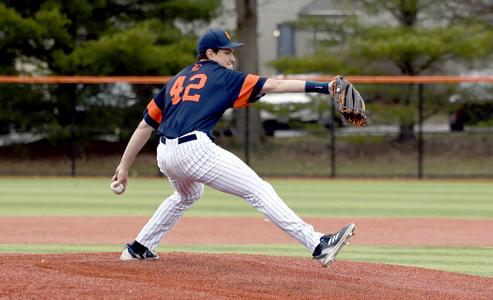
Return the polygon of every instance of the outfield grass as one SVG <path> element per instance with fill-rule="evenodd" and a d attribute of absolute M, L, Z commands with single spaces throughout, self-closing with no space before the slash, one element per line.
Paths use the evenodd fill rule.
<path fill-rule="evenodd" d="M 285 180 L 275 179 L 269 180 L 288 205 L 299 214 L 305 217 L 428 217 L 472 219 L 477 218 L 493 218 L 493 181 L 469 181 L 365 180 Z M 24 178 L 0 178 L 0 215 L 7 216 L 149 216 L 171 192 L 170 184 L 164 179 L 150 178 L 130 179 L 127 193 L 121 196 L 113 195 L 109 188 L 109 178 Z M 258 212 L 239 198 L 206 188 L 204 197 L 188 212 L 186 216 L 259 216 Z"/>
<path fill-rule="evenodd" d="M 396 218 L 415 217 L 430 217 L 464 219 L 493 219 L 493 182 L 485 180 L 476 181 L 440 180 L 425 181 L 411 180 L 319 180 L 271 179 L 271 183 L 290 207 L 303 217 L 386 217 Z M 148 178 L 131 178 L 128 192 L 122 196 L 114 196 L 109 189 L 109 178 L 38 178 L 6 177 L 0 179 L 0 216 L 150 216 L 163 199 L 172 192 L 166 179 Z M 340 259 L 410 265 L 493 277 L 493 248 L 388 247 L 351 245 L 341 253 Z M 241 199 L 206 188 L 205 197 L 187 212 L 187 216 L 262 216 Z M 161 247 L 158 251 L 178 251 L 228 253 L 248 253 L 274 255 L 307 256 L 306 249 L 296 245 L 279 245 L 189 246 L 169 245 Z M 76 245 L 12 245 L 0 244 L 0 252 L 23 252 L 40 253 L 120 251 L 122 245 L 102 245 L 98 246 Z"/>

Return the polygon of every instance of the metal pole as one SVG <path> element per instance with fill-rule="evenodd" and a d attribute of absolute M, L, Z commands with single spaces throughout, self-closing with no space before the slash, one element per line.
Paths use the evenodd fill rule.
<path fill-rule="evenodd" d="M 422 83 L 421 82 L 418 86 L 418 178 L 423 178 L 423 164 L 424 152 L 423 129 L 423 122 L 424 116 L 423 118 L 424 102 L 424 94 L 423 90 L 424 88 Z"/>
<path fill-rule="evenodd" d="M 249 107 L 246 107 L 245 110 L 245 123 L 244 142 L 245 162 L 248 165 L 250 165 L 250 148 L 249 133 L 250 129 L 249 125 Z"/>
<path fill-rule="evenodd" d="M 70 135 L 70 141 L 69 139 L 70 147 L 71 169 L 71 176 L 74 177 L 76 176 L 76 158 L 75 135 L 76 113 L 76 95 L 75 88 L 76 90 L 76 85 L 69 85 L 68 89 L 69 89 L 70 100 L 71 106 L 71 112 Z"/>

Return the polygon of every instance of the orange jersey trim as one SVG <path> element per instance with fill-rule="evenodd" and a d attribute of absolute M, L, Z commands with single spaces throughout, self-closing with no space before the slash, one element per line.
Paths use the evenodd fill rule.
<path fill-rule="evenodd" d="M 249 105 L 249 101 L 248 101 L 255 86 L 260 78 L 260 76 L 249 74 L 245 79 L 242 87 L 239 94 L 238 98 L 235 100 L 234 104 L 234 108 L 238 108 L 245 107 Z"/>
<path fill-rule="evenodd" d="M 162 119 L 162 111 L 156 104 L 154 100 L 155 99 L 152 99 L 147 106 L 148 114 L 151 118 L 159 124 L 161 123 Z"/>

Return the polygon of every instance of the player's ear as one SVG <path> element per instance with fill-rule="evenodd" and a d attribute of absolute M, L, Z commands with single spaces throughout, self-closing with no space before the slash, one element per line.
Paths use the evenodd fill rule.
<path fill-rule="evenodd" d="M 213 50 L 211 49 L 207 49 L 206 51 L 206 55 L 208 59 L 212 59 L 214 54 L 215 54 Z"/>

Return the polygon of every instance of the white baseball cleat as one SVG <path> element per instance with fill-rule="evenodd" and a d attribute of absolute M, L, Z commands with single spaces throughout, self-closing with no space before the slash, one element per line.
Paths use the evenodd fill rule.
<path fill-rule="evenodd" d="M 351 223 L 343 227 L 341 230 L 334 234 L 326 234 L 320 238 L 320 243 L 315 249 L 313 253 L 313 259 L 317 259 L 321 263 L 323 267 L 328 267 L 333 262 L 334 262 L 337 255 L 340 250 L 344 245 L 349 243 L 349 239 L 354 235 L 355 225 Z"/>

